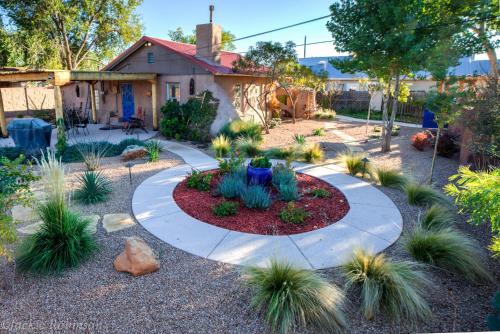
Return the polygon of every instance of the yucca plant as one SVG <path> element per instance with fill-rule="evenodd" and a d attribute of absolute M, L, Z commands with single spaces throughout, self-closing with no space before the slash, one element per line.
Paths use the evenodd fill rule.
<path fill-rule="evenodd" d="M 304 159 L 306 162 L 315 163 L 324 160 L 324 153 L 319 144 L 316 143 L 308 146 L 304 149 L 303 153 Z"/>
<path fill-rule="evenodd" d="M 364 163 L 363 158 L 365 158 L 364 154 L 348 151 L 341 154 L 340 158 L 348 170 L 349 174 L 354 176 L 360 174 L 367 173 L 370 167 L 369 163 Z"/>
<path fill-rule="evenodd" d="M 17 259 L 17 265 L 19 269 L 41 274 L 57 273 L 69 268 L 75 267 L 90 257 L 97 249 L 97 245 L 88 229 L 89 221 L 83 219 L 77 214 L 71 212 L 53 200 L 40 205 L 38 209 L 38 213 L 43 223 L 41 229 L 33 235 L 25 239 L 20 248 L 19 255 Z"/>
<path fill-rule="evenodd" d="M 386 312 L 388 316 L 397 321 L 404 320 L 411 322 L 415 322 L 426 319 L 431 313 L 428 305 L 424 298 L 424 293 L 430 282 L 417 264 L 407 261 L 401 261 L 397 262 L 387 258 L 382 254 L 376 255 L 368 253 L 362 250 L 356 250 L 351 261 L 342 267 L 347 281 L 346 290 L 355 288 L 360 292 L 361 311 L 367 319 L 372 319 L 380 312 Z"/>
<path fill-rule="evenodd" d="M 450 227 L 455 224 L 455 220 L 453 215 L 449 209 L 438 204 L 434 204 L 429 208 L 425 211 L 420 220 L 420 224 L 423 228 L 428 229 L 439 229 L 443 228 Z"/>
<path fill-rule="evenodd" d="M 457 273 L 471 281 L 475 281 L 491 279 L 491 275 L 486 269 L 480 260 L 482 256 L 479 245 L 472 239 L 452 228 L 444 228 L 437 230 L 427 230 L 422 228 L 418 228 L 405 238 L 405 246 L 409 253 L 418 261 L 436 266 L 445 270 Z"/>
<path fill-rule="evenodd" d="M 407 178 L 399 173 L 397 170 L 380 167 L 374 169 L 374 173 L 379 183 L 383 186 L 392 188 L 403 189 L 408 182 Z"/>
<path fill-rule="evenodd" d="M 160 154 L 163 150 L 163 146 L 161 142 L 158 140 L 151 140 L 146 143 L 146 149 L 149 157 L 149 161 L 151 162 L 155 162 L 159 161 Z"/>
<path fill-rule="evenodd" d="M 334 285 L 330 284 L 324 279 L 312 271 L 294 268 L 289 264 L 272 260 L 269 268 L 263 268 L 251 267 L 247 269 L 244 278 L 248 285 L 255 291 L 252 300 L 252 305 L 263 311 L 267 322 L 273 331 L 284 334 L 288 333 L 297 326 L 305 326 L 310 324 L 320 331 L 330 333 L 341 333 L 346 329 L 347 325 L 342 307 L 344 297 L 342 292 Z"/>
<path fill-rule="evenodd" d="M 306 137 L 303 135 L 298 134 L 294 134 L 293 137 L 295 143 L 299 145 L 305 145 L 306 143 Z"/>
<path fill-rule="evenodd" d="M 250 157 L 254 157 L 260 153 L 260 146 L 259 142 L 251 138 L 247 137 L 241 137 L 237 139 L 236 144 L 237 149 L 244 153 L 246 156 Z"/>
<path fill-rule="evenodd" d="M 217 158 L 221 158 L 224 157 L 230 152 L 231 148 L 231 142 L 225 135 L 221 134 L 220 135 L 212 139 L 212 148 L 214 151 Z"/>
<path fill-rule="evenodd" d="M 83 203 L 88 204 L 94 204 L 94 203 L 106 201 L 108 196 L 111 192 L 111 182 L 100 172 L 89 171 L 85 171 L 84 174 L 80 175 L 78 179 L 80 186 L 75 192 L 75 199 Z"/>
<path fill-rule="evenodd" d="M 88 171 L 93 171 L 97 170 L 101 168 L 101 161 L 108 153 L 111 149 L 112 145 L 106 142 L 89 141 L 87 142 L 81 142 L 76 144 L 76 148 L 82 157 Z"/>
<path fill-rule="evenodd" d="M 430 206 L 437 203 L 444 205 L 449 205 L 449 200 L 442 194 L 431 188 L 431 187 L 414 183 L 407 183 L 404 187 L 407 197 L 408 203 L 413 205 L 422 206 Z"/>

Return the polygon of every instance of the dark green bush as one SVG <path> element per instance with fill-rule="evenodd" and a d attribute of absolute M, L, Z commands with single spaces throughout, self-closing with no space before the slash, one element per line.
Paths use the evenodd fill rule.
<path fill-rule="evenodd" d="M 207 90 L 202 92 L 195 97 L 191 98 L 185 103 L 181 105 L 176 101 L 168 101 L 161 109 L 163 116 L 160 126 L 160 132 L 168 138 L 176 138 L 204 142 L 211 141 L 210 128 L 216 116 L 218 105 L 218 100 L 214 98 L 212 93 Z"/>
<path fill-rule="evenodd" d="M 24 152 L 21 148 L 17 147 L 0 147 L 0 157 L 5 157 L 10 160 L 15 160 L 21 156 L 22 155 L 26 156 Z"/>
<path fill-rule="evenodd" d="M 239 205 L 238 203 L 234 202 L 224 201 L 214 206 L 212 210 L 215 215 L 220 217 L 227 216 L 231 216 L 236 215 Z"/>
<path fill-rule="evenodd" d="M 221 128 L 220 133 L 233 140 L 243 137 L 244 138 L 252 138 L 255 142 L 260 143 L 262 140 L 262 126 L 254 122 L 248 121 L 236 120 L 228 123 Z"/>
<path fill-rule="evenodd" d="M 272 165 L 268 158 L 265 156 L 260 156 L 252 159 L 250 164 L 251 164 L 252 167 L 259 168 L 270 168 Z"/>
<path fill-rule="evenodd" d="M 193 169 L 190 175 L 188 176 L 187 181 L 187 185 L 189 188 L 193 188 L 198 190 L 201 191 L 206 191 L 210 190 L 210 187 L 213 176 L 211 173 L 203 173 L 199 171 Z"/>
<path fill-rule="evenodd" d="M 305 209 L 300 207 L 296 207 L 294 203 L 293 202 L 289 202 L 286 207 L 282 209 L 279 213 L 279 216 L 281 220 L 287 223 L 296 224 L 300 224 L 304 223 L 305 219 L 309 217 L 310 217 L 310 213 L 305 210 Z"/>

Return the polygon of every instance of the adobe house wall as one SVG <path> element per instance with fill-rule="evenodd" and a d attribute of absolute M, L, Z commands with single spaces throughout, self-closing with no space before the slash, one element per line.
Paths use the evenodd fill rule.
<path fill-rule="evenodd" d="M 31 117 L 35 111 L 42 110 L 54 110 L 54 92 L 52 87 L 6 87 L 0 89 L 2 96 L 4 108 L 6 114 L 7 122 L 19 115 L 22 115 L 27 117 Z"/>

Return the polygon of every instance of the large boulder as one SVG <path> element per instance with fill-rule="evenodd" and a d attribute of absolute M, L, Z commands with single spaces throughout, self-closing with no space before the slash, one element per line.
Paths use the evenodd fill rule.
<path fill-rule="evenodd" d="M 123 161 L 128 161 L 137 159 L 145 157 L 147 154 L 147 149 L 144 147 L 136 145 L 131 145 L 127 147 L 126 147 L 122 153 L 121 152 L 121 157 Z"/>
<path fill-rule="evenodd" d="M 125 242 L 125 250 L 114 260 L 114 266 L 117 271 L 129 273 L 136 277 L 151 273 L 159 269 L 159 262 L 156 256 L 150 247 L 139 237 L 128 237 Z"/>

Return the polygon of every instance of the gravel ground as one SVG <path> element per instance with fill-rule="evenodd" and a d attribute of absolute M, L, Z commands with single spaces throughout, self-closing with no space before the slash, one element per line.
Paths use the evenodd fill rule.
<path fill-rule="evenodd" d="M 240 267 L 210 261 L 188 254 L 158 240 L 140 226 L 109 234 L 99 225 L 97 235 L 100 251 L 95 257 L 80 267 L 57 276 L 35 277 L 24 274 L 15 274 L 12 291 L 0 291 L 0 332 L 31 332 L 147 333 L 262 333 L 269 332 L 260 315 L 250 307 L 250 293 L 240 280 Z M 471 284 L 459 277 L 436 269 L 426 269 L 434 285 L 428 292 L 428 300 L 435 316 L 417 327 L 400 327 L 381 316 L 372 321 L 365 320 L 357 310 L 357 302 L 352 294 L 348 294 L 346 305 L 350 328 L 349 332 L 356 333 L 482 331 L 486 330 L 485 319 L 490 310 L 490 299 L 497 288 L 497 284 Z M 113 181 L 114 195 L 105 204 L 89 207 L 74 205 L 75 209 L 86 214 L 129 212 L 133 190 L 143 180 L 162 169 L 182 163 L 178 158 L 166 151 L 158 164 L 139 164 L 133 167 L 133 184 L 129 186 L 128 171 L 117 158 L 105 159 L 105 172 Z M 394 150 L 383 155 L 378 152 L 380 144 L 375 141 L 362 145 L 376 163 L 402 168 L 406 174 L 420 181 L 425 180 L 430 163 L 431 151 L 418 152 L 409 145 L 409 137 L 416 130 L 402 128 L 400 137 L 393 138 Z M 124 238 L 131 235 L 142 237 L 159 255 L 161 267 L 158 272 L 138 278 L 114 271 L 112 261 L 123 250 Z M 272 130 L 271 136 L 265 136 L 265 145 L 284 145 L 285 138 L 291 138 L 291 133 L 309 133 L 324 122 L 304 121 L 291 128 L 288 124 Z M 419 209 L 407 204 L 401 191 L 379 188 L 395 202 L 404 217 L 404 234 L 413 229 Z M 487 226 L 476 227 L 465 223 L 464 218 L 459 218 L 458 227 L 478 240 L 483 248 L 488 245 L 491 236 Z M 445 185 L 448 175 L 456 171 L 457 164 L 454 160 L 439 158 L 436 170 L 436 186 Z M 332 122 L 342 131 L 357 139 L 364 139 L 363 125 Z M 398 259 L 409 259 L 400 240 L 384 252 L 389 256 Z M 343 281 L 337 268 L 319 271 L 330 281 L 341 286 Z M 498 281 L 500 270 L 500 263 L 485 255 L 484 260 Z M 83 169 L 82 164 L 70 164 L 70 185 L 74 188 L 74 180 Z M 341 147 L 338 138 L 329 135 L 307 139 L 321 141 L 326 147 L 329 140 L 336 142 L 334 147 Z"/>

